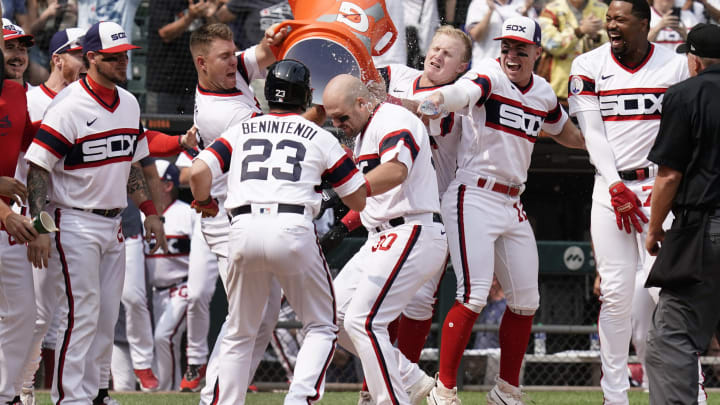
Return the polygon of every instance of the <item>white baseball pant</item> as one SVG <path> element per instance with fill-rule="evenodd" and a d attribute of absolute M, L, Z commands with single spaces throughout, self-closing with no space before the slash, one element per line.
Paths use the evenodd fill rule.
<path fill-rule="evenodd" d="M 263 214 L 254 209 L 254 213 L 236 216 L 233 220 L 230 236 L 230 262 L 226 283 L 228 293 L 229 309 L 226 334 L 221 343 L 220 368 L 217 393 L 218 404 L 244 404 L 250 364 L 258 330 L 262 321 L 262 308 L 271 294 L 273 278 L 277 280 L 298 317 L 303 322 L 304 342 L 298 354 L 294 377 L 284 402 L 287 405 L 312 403 L 321 399 L 324 390 L 325 374 L 334 353 L 337 329 L 335 322 L 335 302 L 331 275 L 322 255 L 310 216 L 282 213 Z"/>
<path fill-rule="evenodd" d="M 226 280 L 228 269 L 228 241 L 230 226 L 227 214 L 222 204 L 216 217 L 202 218 L 201 223 L 201 229 L 204 237 L 211 251 L 217 256 L 218 264 L 218 272 L 227 295 L 228 290 Z M 272 284 L 272 292 L 266 300 L 262 321 L 255 343 L 250 370 L 250 381 L 254 374 L 272 337 L 272 331 L 276 325 L 281 303 L 282 292 L 279 284 L 275 280 Z M 216 391 L 216 381 L 219 374 L 219 362 L 220 344 L 226 332 L 227 326 L 227 317 L 218 335 L 206 369 L 206 383 L 201 392 L 200 404 L 207 405 L 212 402 Z"/>
<path fill-rule="evenodd" d="M 459 172 L 458 178 L 451 183 L 443 198 L 441 208 L 447 232 L 451 258 L 457 281 L 456 301 L 484 308 L 495 274 L 505 294 L 508 307 L 518 310 L 535 311 L 539 305 L 538 276 L 539 262 L 535 238 L 519 197 L 513 197 L 483 188 L 477 187 L 477 179 L 463 178 Z"/>
<path fill-rule="evenodd" d="M 114 391 L 136 391 L 136 379 L 131 358 L 129 345 L 124 342 L 118 342 L 116 341 L 113 346 L 111 367 Z"/>
<path fill-rule="evenodd" d="M 359 356 L 370 393 L 378 405 L 389 404 L 410 404 L 406 388 L 423 376 L 418 371 L 390 341 L 387 326 L 399 316 L 419 289 L 439 272 L 447 254 L 447 242 L 443 225 L 433 222 L 430 213 L 405 216 L 405 223 L 396 227 L 384 226 L 381 232 L 370 231 L 366 242 L 344 267 L 334 281 L 338 303 L 338 325 L 342 325 L 340 345 Z M 412 371 L 408 377 L 408 367 Z"/>
<path fill-rule="evenodd" d="M 120 217 L 107 218 L 88 212 L 61 208 L 55 210 L 55 221 L 60 231 L 55 233 L 53 250 L 50 257 L 52 268 L 61 268 L 62 284 L 58 288 L 61 322 L 55 360 L 55 377 L 51 394 L 52 401 L 57 404 L 88 404 L 96 396 L 101 385 L 102 374 L 108 375 L 111 361 L 115 324 L 118 316 L 125 269 L 125 247 L 120 225 Z"/>
<path fill-rule="evenodd" d="M 207 363 L 208 355 L 208 343 L 207 339 L 210 323 L 210 302 L 215 291 L 218 275 L 218 259 L 211 251 L 201 231 L 201 223 L 199 215 L 193 229 L 189 259 L 189 264 L 187 290 L 187 345 L 186 354 L 188 363 L 198 365 Z"/>
<path fill-rule="evenodd" d="M 125 255 L 126 264 L 125 277 L 121 301 L 125 310 L 127 340 L 129 344 L 134 369 L 144 369 L 151 368 L 153 361 L 153 340 L 151 319 L 147 301 L 146 278 L 143 240 L 141 235 L 136 235 L 125 239 L 126 250 Z"/>
<path fill-rule="evenodd" d="M 27 249 L 25 244 L 18 244 L 4 229 L 0 234 L 0 403 L 10 402 L 20 391 L 23 371 L 31 346 L 29 338 L 32 334 L 35 320 L 36 306 L 33 285 L 33 274 L 32 267 L 27 258 Z"/>
<path fill-rule="evenodd" d="M 155 365 L 154 369 L 159 382 L 159 391 L 171 391 L 178 390 L 182 376 L 180 365 L 180 348 L 182 335 L 185 330 L 186 322 L 187 296 L 187 282 L 180 282 L 170 287 L 164 288 L 155 288 L 153 294 L 153 307 L 155 323 Z"/>

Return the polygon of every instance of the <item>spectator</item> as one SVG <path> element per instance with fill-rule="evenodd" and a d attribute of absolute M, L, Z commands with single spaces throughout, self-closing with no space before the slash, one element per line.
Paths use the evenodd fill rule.
<path fill-rule="evenodd" d="M 75 0 L 62 2 L 55 0 L 47 0 L 40 3 L 36 0 L 28 0 L 28 13 L 30 17 L 28 32 L 35 37 L 36 46 L 30 48 L 29 53 L 30 58 L 29 77 L 29 81 L 34 84 L 44 82 L 50 76 L 47 67 L 50 63 L 49 52 L 50 39 L 57 32 L 66 28 L 75 27 L 77 20 L 77 5 Z"/>
<path fill-rule="evenodd" d="M 194 91 L 197 81 L 189 47 L 190 33 L 203 24 L 203 19 L 216 12 L 216 3 L 209 1 L 196 2 L 185 0 L 152 0 L 150 4 L 149 35 L 148 33 L 149 49 L 147 59 L 147 77 L 146 86 L 147 90 L 145 112 L 154 113 L 184 114 L 193 112 L 194 100 Z"/>
<path fill-rule="evenodd" d="M 705 13 L 707 16 L 708 22 L 715 24 L 720 24 L 720 0 L 698 0 L 704 7 Z"/>
<path fill-rule="evenodd" d="M 502 24 L 506 19 L 523 15 L 528 15 L 528 11 L 532 8 L 533 0 L 473 0 L 468 9 L 466 23 L 465 27 L 468 33 L 474 41 L 472 66 L 477 66 L 482 59 L 489 58 L 495 58 L 499 56 L 500 48 L 500 42 L 493 39 L 501 35 Z"/>
<path fill-rule="evenodd" d="M 5 57 L 4 62 L 4 79 L 10 79 L 22 85 L 27 92 L 30 88 L 24 80 L 24 74 L 28 67 L 28 49 L 34 45 L 34 39 L 32 35 L 25 34 L 24 30 L 6 18 L 3 18 L 3 34 L 4 40 L 2 48 Z"/>
<path fill-rule="evenodd" d="M 215 17 L 221 22 L 229 24 L 233 26 L 235 45 L 240 49 L 246 49 L 258 44 L 263 37 L 264 31 L 260 29 L 260 10 L 275 5 L 279 0 L 227 0 L 217 11 Z"/>
<path fill-rule="evenodd" d="M 28 13 L 25 0 L 0 0 L 2 7 L 3 12 L 2 17 L 7 19 L 11 21 L 16 21 L 19 26 L 23 27 L 23 30 L 27 31 L 29 28 L 30 19 Z"/>
<path fill-rule="evenodd" d="M 561 104 L 567 107 L 568 87 L 568 79 L 572 62 L 576 56 L 593 49 L 608 40 L 607 34 L 603 29 L 607 7 L 601 0 L 553 0 L 546 5 L 538 19 L 542 32 L 542 43 L 544 54 L 537 72 L 549 81 Z"/>
<path fill-rule="evenodd" d="M 679 16 L 672 12 L 680 8 L 674 7 L 674 0 L 656 0 L 652 1 L 650 28 L 648 35 L 648 40 L 662 46 L 667 47 L 674 51 L 678 46 L 684 42 L 687 37 L 688 30 L 698 23 L 697 17 L 689 10 L 679 10 Z"/>

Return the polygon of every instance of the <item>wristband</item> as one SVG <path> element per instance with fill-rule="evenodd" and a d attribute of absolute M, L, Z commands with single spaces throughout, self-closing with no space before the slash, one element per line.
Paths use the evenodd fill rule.
<path fill-rule="evenodd" d="M 372 190 L 368 180 L 366 178 L 365 181 L 365 185 L 366 193 L 366 197 L 368 197 L 372 196 Z"/>
<path fill-rule="evenodd" d="M 397 105 L 402 106 L 403 106 L 402 101 L 400 98 L 388 94 L 385 101 L 388 103 Z"/>
<path fill-rule="evenodd" d="M 208 196 L 206 199 L 201 201 L 195 200 L 198 206 L 205 206 L 211 203 L 212 201 L 212 196 Z"/>
<path fill-rule="evenodd" d="M 157 211 L 152 201 L 153 200 L 147 200 L 143 202 L 137 207 L 147 216 L 154 215 L 158 215 Z"/>
<path fill-rule="evenodd" d="M 360 215 L 357 211 L 350 210 L 341 220 L 341 223 L 347 228 L 348 232 L 351 232 L 358 228 L 362 225 Z"/>

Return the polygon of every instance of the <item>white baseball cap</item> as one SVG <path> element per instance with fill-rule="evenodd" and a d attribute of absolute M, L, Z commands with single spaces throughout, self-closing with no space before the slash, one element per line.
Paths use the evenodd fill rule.
<path fill-rule="evenodd" d="M 538 23 L 530 18 L 521 16 L 519 17 L 513 17 L 506 20 L 501 24 L 503 24 L 501 36 L 493 39 L 495 40 L 508 39 L 541 46 L 541 29 Z"/>
<path fill-rule="evenodd" d="M 130 44 L 127 35 L 121 26 L 115 22 L 103 21 L 94 24 L 89 28 L 85 35 L 82 45 L 84 54 L 90 51 L 104 53 L 116 53 L 139 48 L 141 47 Z"/>
<path fill-rule="evenodd" d="M 34 38 L 32 35 L 26 34 L 22 28 L 14 23 L 10 20 L 6 18 L 2 18 L 3 28 L 3 36 L 5 41 L 16 39 L 20 39 L 21 41 L 26 43 L 26 46 L 34 46 Z"/>

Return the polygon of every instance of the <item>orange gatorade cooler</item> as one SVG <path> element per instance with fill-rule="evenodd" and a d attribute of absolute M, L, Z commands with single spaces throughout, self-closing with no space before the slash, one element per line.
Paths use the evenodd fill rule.
<path fill-rule="evenodd" d="M 397 32 L 387 11 L 384 0 L 357 0 L 347 1 L 325 0 L 288 0 L 295 20 L 286 21 L 280 24 L 277 29 L 288 27 L 290 31 L 282 46 L 273 50 L 278 59 L 292 58 L 303 62 L 311 71 L 311 86 L 313 90 L 313 103 L 322 104 L 322 93 L 327 83 L 335 76 L 345 73 L 358 77 L 366 83 L 380 80 L 370 55 L 377 56 L 387 51 L 397 38 Z"/>

